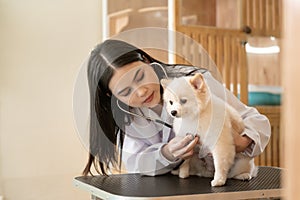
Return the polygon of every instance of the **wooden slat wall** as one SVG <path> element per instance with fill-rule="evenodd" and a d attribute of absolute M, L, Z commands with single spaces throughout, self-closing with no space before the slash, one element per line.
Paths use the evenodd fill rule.
<path fill-rule="evenodd" d="M 227 88 L 228 88 L 235 94 L 237 94 L 237 85 L 240 84 L 241 88 L 241 100 L 247 104 L 248 92 L 248 75 L 246 61 L 246 56 L 244 48 L 240 43 L 243 39 L 243 35 L 238 32 L 235 34 L 230 33 L 225 30 L 221 31 L 217 31 L 217 29 L 211 29 L 207 30 L 207 28 L 187 26 L 181 26 L 176 29 L 192 38 L 201 44 L 207 51 L 216 64 L 223 77 L 223 80 Z M 270 121 L 272 134 L 269 143 L 262 154 L 255 158 L 256 165 L 261 166 L 281 166 L 280 159 L 280 146 L 282 137 L 280 134 L 280 106 L 259 106 L 257 108 L 259 112 L 267 117 Z M 183 41 L 177 41 L 176 45 L 177 47 L 176 53 L 182 51 L 179 55 L 184 55 L 184 59 L 179 60 L 184 62 L 188 60 L 192 63 L 200 63 L 200 65 L 204 66 L 208 63 L 199 51 L 195 48 L 190 46 L 190 43 Z"/>
<path fill-rule="evenodd" d="M 236 30 L 221 29 L 200 27 L 198 26 L 184 26 L 182 25 L 175 28 L 180 32 L 190 37 L 195 41 L 202 45 L 216 65 L 221 74 L 226 87 L 236 95 L 240 92 L 240 98 L 243 103 L 248 104 L 248 77 L 245 47 L 242 43 L 246 38 L 245 34 L 240 31 Z M 183 40 L 184 41 L 176 41 L 176 52 L 184 56 L 180 58 L 177 58 L 176 63 L 184 63 L 197 65 L 210 68 L 207 65 L 208 61 L 205 52 L 204 54 L 194 47 L 193 47 L 191 43 Z"/>
<path fill-rule="evenodd" d="M 241 99 L 246 105 L 248 101 L 248 80 L 247 59 L 245 49 L 243 45 L 240 44 L 246 41 L 246 35 L 238 30 L 219 29 L 213 28 L 208 28 L 197 26 L 185 26 L 180 24 L 179 18 L 180 14 L 179 9 L 180 1 L 177 0 L 175 5 L 176 21 L 176 31 L 183 33 L 192 38 L 204 47 L 215 63 L 222 75 L 224 83 L 234 94 L 237 94 L 237 85 L 240 84 Z M 244 3 L 242 4 L 244 13 L 246 13 L 244 19 L 252 29 L 252 34 L 269 36 L 271 35 L 280 37 L 281 15 L 281 0 L 243 0 Z M 272 134 L 270 141 L 265 150 L 262 154 L 255 158 L 255 164 L 262 166 L 281 166 L 280 155 L 280 146 L 282 138 L 280 131 L 280 107 L 268 106 L 260 106 L 258 108 L 259 112 L 265 115 L 269 118 L 272 130 Z M 176 52 L 180 52 L 181 57 L 177 57 L 176 63 L 182 63 L 192 64 L 199 63 L 200 66 L 205 66 L 208 62 L 202 56 L 197 49 L 193 48 L 190 43 L 183 41 L 176 41 Z"/>
<path fill-rule="evenodd" d="M 242 5 L 243 11 L 243 25 L 245 25 L 249 26 L 252 30 L 252 35 L 267 36 L 271 36 L 280 37 L 281 35 L 282 12 L 280 11 L 282 10 L 281 5 L 282 4 L 281 0 L 243 0 L 243 7 Z"/>

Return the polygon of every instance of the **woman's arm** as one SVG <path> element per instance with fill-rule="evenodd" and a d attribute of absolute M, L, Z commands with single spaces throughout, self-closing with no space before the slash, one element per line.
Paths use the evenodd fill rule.
<path fill-rule="evenodd" d="M 226 99 L 227 103 L 228 103 L 239 112 L 244 122 L 245 126 L 245 130 L 240 137 L 235 137 L 235 140 L 238 152 L 244 151 L 248 156 L 254 157 L 262 153 L 269 141 L 271 134 L 271 129 L 269 121 L 267 117 L 261 114 L 253 107 L 249 107 L 244 104 L 234 95 L 219 82 L 213 78 L 209 72 L 207 72 L 203 74 L 206 79 L 210 89 L 215 95 L 223 99 Z"/>
<path fill-rule="evenodd" d="M 152 176 L 168 173 L 181 162 L 178 160 L 173 162 L 169 160 L 163 156 L 162 151 L 162 147 L 167 144 L 160 142 L 154 144 L 150 144 L 144 139 L 139 139 L 128 136 L 125 136 L 124 140 L 122 160 L 128 173 L 139 173 L 147 175 Z"/>
<path fill-rule="evenodd" d="M 129 137 L 134 133 L 131 131 L 138 131 L 131 127 L 130 127 L 126 129 L 131 129 L 130 134 L 125 136 L 123 148 L 123 155 L 122 159 L 128 172 L 140 173 L 153 176 L 166 173 L 171 171 L 175 167 L 184 159 L 188 157 L 193 155 L 194 146 L 198 143 L 198 137 L 193 137 L 189 135 L 183 137 L 179 136 L 172 138 L 168 143 L 164 143 L 160 140 L 162 139 L 159 133 L 147 139 L 143 138 Z M 155 131 L 154 129 L 151 131 Z"/>
<path fill-rule="evenodd" d="M 156 126 L 154 122 L 145 120 L 141 118 L 137 118 L 138 122 L 132 122 L 130 126 L 126 126 L 125 130 L 126 134 L 124 139 L 122 155 L 122 160 L 125 166 L 126 170 L 130 173 L 141 173 L 147 175 L 156 176 L 154 175 L 164 174 L 169 172 L 180 163 L 180 160 L 172 161 L 168 160 L 162 153 L 162 148 L 168 144 L 167 141 L 163 142 L 161 126 Z"/>

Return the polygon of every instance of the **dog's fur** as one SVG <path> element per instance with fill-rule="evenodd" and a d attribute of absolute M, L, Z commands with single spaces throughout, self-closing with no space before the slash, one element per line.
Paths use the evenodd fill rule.
<path fill-rule="evenodd" d="M 173 129 L 176 135 L 184 136 L 188 133 L 199 136 L 201 146 L 196 147 L 201 150 L 191 158 L 184 161 L 179 170 L 179 177 L 185 178 L 191 175 L 195 175 L 209 177 L 214 177 L 211 183 L 212 186 L 221 186 L 225 184 L 227 178 L 233 178 L 243 180 L 249 180 L 257 174 L 257 169 L 254 164 L 254 160 L 240 153 L 236 154 L 234 140 L 233 136 L 234 132 L 242 133 L 245 127 L 242 118 L 235 109 L 225 102 L 211 93 L 202 74 L 195 74 L 194 76 L 177 78 L 170 80 L 162 79 L 161 83 L 164 89 L 163 99 L 167 105 L 166 108 L 169 114 L 174 117 Z M 208 152 L 212 154 L 214 166 L 210 167 L 206 165 L 207 154 Z M 207 144 L 206 142 L 208 137 L 213 137 L 214 144 Z M 217 124 L 214 119 L 218 119 Z M 206 148 L 207 153 L 203 152 Z"/>

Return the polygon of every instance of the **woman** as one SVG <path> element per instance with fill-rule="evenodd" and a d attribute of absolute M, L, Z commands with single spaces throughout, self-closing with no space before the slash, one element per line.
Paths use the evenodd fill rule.
<path fill-rule="evenodd" d="M 167 173 L 180 164 L 182 160 L 194 154 L 193 150 L 198 141 L 197 137 L 193 138 L 189 133 L 184 137 L 175 136 L 172 130 L 172 118 L 164 111 L 162 100 L 162 88 L 159 82 L 162 78 L 170 78 L 191 75 L 195 73 L 202 73 L 213 93 L 221 98 L 225 94 L 227 102 L 233 106 L 241 115 L 246 126 L 245 131 L 240 135 L 235 136 L 236 152 L 243 152 L 252 157 L 259 155 L 264 149 L 267 144 L 271 134 L 269 121 L 266 117 L 258 113 L 256 109 L 245 106 L 229 91 L 224 89 L 223 85 L 216 81 L 207 70 L 191 66 L 165 64 L 153 58 L 143 51 L 125 42 L 117 40 L 107 40 L 92 50 L 88 64 L 88 78 L 90 94 L 90 153 L 88 162 L 84 170 L 83 175 L 91 174 L 91 168 L 93 164 L 99 174 L 109 174 L 111 169 L 116 169 L 122 162 L 127 172 L 140 173 L 150 175 L 157 175 Z"/>

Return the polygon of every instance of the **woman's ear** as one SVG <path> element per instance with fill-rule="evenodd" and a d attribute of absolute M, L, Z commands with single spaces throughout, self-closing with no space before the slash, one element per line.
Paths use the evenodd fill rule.
<path fill-rule="evenodd" d="M 161 79 L 160 82 L 162 86 L 164 89 L 168 86 L 171 81 L 170 79 Z"/>
<path fill-rule="evenodd" d="M 149 64 L 150 62 L 148 58 L 144 55 L 141 55 L 144 62 Z"/>

